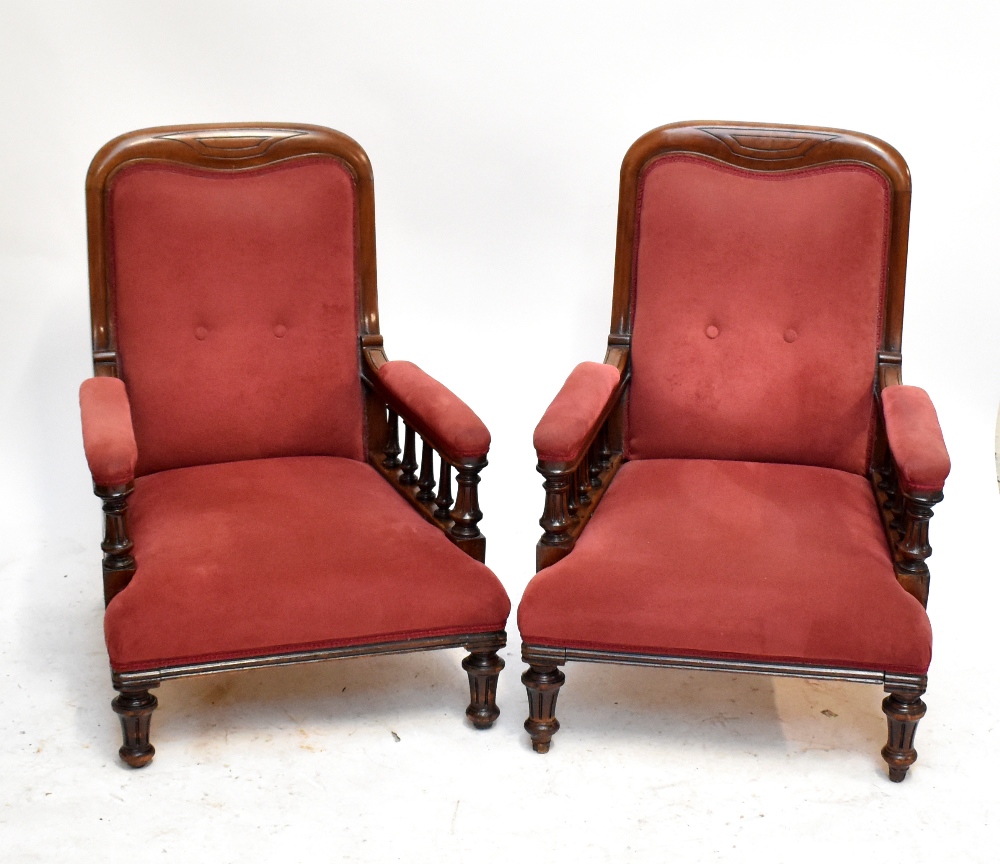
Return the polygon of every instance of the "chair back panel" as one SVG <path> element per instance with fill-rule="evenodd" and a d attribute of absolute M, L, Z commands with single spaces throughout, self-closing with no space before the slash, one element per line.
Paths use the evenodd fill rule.
<path fill-rule="evenodd" d="M 755 171 L 694 154 L 671 154 L 650 161 L 639 176 L 632 291 L 632 380 L 629 398 L 627 443 L 629 458 L 706 458 L 808 464 L 866 473 L 874 420 L 873 384 L 881 336 L 889 237 L 891 190 L 885 176 L 859 163 L 836 163 L 790 171 Z"/>
<path fill-rule="evenodd" d="M 189 465 L 278 456 L 327 455 L 363 459 L 362 393 L 359 377 L 358 303 L 355 252 L 355 184 L 347 168 L 334 156 L 311 155 L 259 167 L 223 171 L 152 161 L 128 163 L 110 178 L 106 194 L 108 271 L 117 339 L 118 369 L 129 393 L 142 474 Z"/>

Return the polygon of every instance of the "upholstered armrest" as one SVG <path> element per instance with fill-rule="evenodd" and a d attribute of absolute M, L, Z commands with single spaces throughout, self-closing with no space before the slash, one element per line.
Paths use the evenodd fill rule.
<path fill-rule="evenodd" d="M 558 393 L 543 415 L 534 432 L 533 441 L 539 460 L 549 462 L 573 462 L 580 455 L 594 437 L 609 401 L 616 392 L 620 379 L 619 369 L 611 365 L 584 361 L 575 367 Z"/>
<path fill-rule="evenodd" d="M 137 448 L 133 428 L 129 402 L 123 381 L 114 377 L 96 377 L 85 380 L 81 386 L 79 394 L 85 454 L 95 485 L 110 487 L 126 485 L 134 479 L 137 457 Z"/>
<path fill-rule="evenodd" d="M 457 460 L 482 457 L 487 454 L 491 441 L 489 431 L 479 417 L 457 396 L 414 364 L 407 361 L 387 361 L 378 368 L 379 381 L 407 419 L 412 419 L 432 437 L 435 447 L 447 458 Z"/>
<path fill-rule="evenodd" d="M 905 492 L 937 492 L 942 490 L 951 465 L 935 410 L 928 394 L 922 388 L 895 384 L 882 390 L 881 396 L 887 439 L 897 470 L 901 486 Z"/>

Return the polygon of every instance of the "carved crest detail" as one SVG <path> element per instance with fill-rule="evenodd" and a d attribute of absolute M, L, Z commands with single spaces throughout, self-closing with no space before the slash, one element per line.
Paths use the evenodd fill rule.
<path fill-rule="evenodd" d="M 305 132 L 294 130 L 268 130 L 268 134 L 262 135 L 260 129 L 220 129 L 208 131 L 177 132 L 156 136 L 161 139 L 177 141 L 190 147 L 200 154 L 217 158 L 232 159 L 254 158 L 263 155 L 278 142 L 302 135 Z"/>
<path fill-rule="evenodd" d="M 834 140 L 840 136 L 833 133 L 815 132 L 798 129 L 732 127 L 712 127 L 704 126 L 701 130 L 719 140 L 734 154 L 745 158 L 769 161 L 798 158 L 818 144 Z"/>

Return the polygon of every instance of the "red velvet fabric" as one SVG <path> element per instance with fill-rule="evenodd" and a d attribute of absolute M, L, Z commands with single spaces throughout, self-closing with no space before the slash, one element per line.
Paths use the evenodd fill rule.
<path fill-rule="evenodd" d="M 885 388 L 881 395 L 887 437 L 902 485 L 906 491 L 928 492 L 941 490 L 950 471 L 951 465 L 936 412 L 928 394 L 919 387 L 899 385 Z"/>
<path fill-rule="evenodd" d="M 641 178 L 627 450 L 632 459 L 682 457 L 799 463 L 865 473 L 874 418 L 873 387 L 886 265 L 890 191 L 885 178 L 858 165 L 840 165 L 780 174 L 767 174 L 723 166 L 701 157 L 666 156 L 653 163 Z"/>
<path fill-rule="evenodd" d="M 137 460 L 137 447 L 133 431 L 129 402 L 124 384 L 120 379 L 112 377 L 96 377 L 85 380 L 80 388 L 79 395 L 85 454 L 95 484 L 105 486 L 125 485 L 134 479 Z"/>
<path fill-rule="evenodd" d="M 898 584 L 869 481 L 851 473 L 809 466 L 701 460 L 642 460 L 622 466 L 570 555 L 538 573 L 528 584 L 517 614 L 522 639 L 532 644 L 702 657 L 721 657 L 924 674 L 931 658 L 931 630 L 923 607 Z"/>
<path fill-rule="evenodd" d="M 212 660 L 273 654 L 425 636 L 498 630 L 504 627 L 511 606 L 502 585 L 484 565 L 468 557 L 410 507 L 370 465 L 344 458 L 294 457 L 189 467 L 137 478 L 130 502 L 130 520 L 137 570 L 129 586 L 112 600 L 105 615 L 105 634 L 112 668 L 121 672 Z"/>
<path fill-rule="evenodd" d="M 125 168 L 111 181 L 109 193 L 109 247 L 121 372 L 130 396 L 139 455 L 138 474 L 197 464 L 284 455 L 332 455 L 363 459 L 355 262 L 354 190 L 351 176 L 335 157 L 311 157 L 269 167 L 227 173 L 147 163 Z"/>
<path fill-rule="evenodd" d="M 578 455 L 599 420 L 608 400 L 620 381 L 620 374 L 616 367 L 605 364 L 590 362 L 583 362 L 576 366 L 556 396 L 543 415 L 534 432 L 533 441 L 539 460 L 550 461 L 572 461 Z"/>
<path fill-rule="evenodd" d="M 407 361 L 388 361 L 378 369 L 379 378 L 389 392 L 412 412 L 415 418 L 421 421 L 448 455 L 462 457 L 475 457 L 487 455 L 491 441 L 489 431 L 480 418 L 457 396 L 414 364 Z"/>

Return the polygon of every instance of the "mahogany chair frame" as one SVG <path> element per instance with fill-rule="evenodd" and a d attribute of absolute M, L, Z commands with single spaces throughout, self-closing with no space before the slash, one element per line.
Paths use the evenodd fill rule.
<path fill-rule="evenodd" d="M 634 304 L 635 254 L 639 183 L 647 166 L 666 154 L 686 153 L 756 172 L 790 172 L 830 164 L 859 164 L 879 172 L 888 182 L 891 192 L 890 228 L 881 335 L 872 379 L 877 421 L 868 474 L 879 507 L 899 584 L 926 607 L 929 584 L 928 524 L 934 505 L 943 499 L 943 493 L 909 493 L 902 490 L 888 444 L 881 409 L 881 390 L 901 383 L 901 345 L 911 188 L 909 170 L 900 153 L 884 142 L 861 133 L 815 127 L 709 121 L 671 124 L 650 131 L 635 142 L 622 161 L 611 325 L 605 362 L 618 368 L 622 380 L 578 459 L 571 462 L 539 461 L 537 469 L 544 477 L 545 507 L 540 523 L 544 531 L 535 551 L 538 571 L 568 555 L 625 458 L 624 425 L 630 378 L 630 350 Z M 521 677 L 528 691 L 529 717 L 525 724 L 536 752 L 545 753 L 559 725 L 554 713 L 556 698 L 566 676 L 557 668 L 570 660 L 698 670 L 712 670 L 878 684 L 888 693 L 882 706 L 888 721 L 888 742 L 882 751 L 892 780 L 900 783 L 917 756 L 913 743 L 916 727 L 926 708 L 921 698 L 926 689 L 926 676 L 794 664 L 592 650 L 522 643 L 522 658 L 530 667 Z"/>
<path fill-rule="evenodd" d="M 477 489 L 487 458 L 456 456 L 440 445 L 431 429 L 386 390 L 377 371 L 387 360 L 380 331 L 377 292 L 373 172 L 367 154 L 357 142 L 342 133 L 320 126 L 264 123 L 238 123 L 147 128 L 123 135 L 101 148 L 90 165 L 86 187 L 94 375 L 121 377 L 114 312 L 114 284 L 109 272 L 107 217 L 109 183 L 119 171 L 138 162 L 168 163 L 221 172 L 235 172 L 317 156 L 335 157 L 347 170 L 353 180 L 359 371 L 364 393 L 364 443 L 366 460 L 422 517 L 443 532 L 462 552 L 479 561 L 485 561 L 485 539 L 477 525 L 482 518 Z M 133 672 L 112 672 L 112 684 L 119 694 L 111 704 L 121 720 L 123 740 L 120 756 L 133 768 L 148 764 L 155 752 L 149 741 L 150 717 L 158 702 L 149 691 L 164 680 L 229 671 L 353 657 L 464 647 L 469 653 L 462 664 L 469 678 L 471 700 L 466 713 L 475 728 L 489 728 L 500 714 L 495 701 L 498 676 L 505 664 L 497 652 L 507 644 L 503 630 L 422 638 L 176 666 Z M 134 485 L 108 487 L 94 484 L 95 494 L 102 499 L 104 515 L 103 566 L 105 606 L 128 584 L 136 569 L 128 529 L 128 500 Z M 433 459 L 437 452 L 440 478 L 435 485 Z M 404 423 L 404 447 L 399 448 L 399 419 Z M 456 473 L 457 498 L 452 496 L 451 469 Z M 418 434 L 422 444 L 419 464 L 415 453 Z"/>

